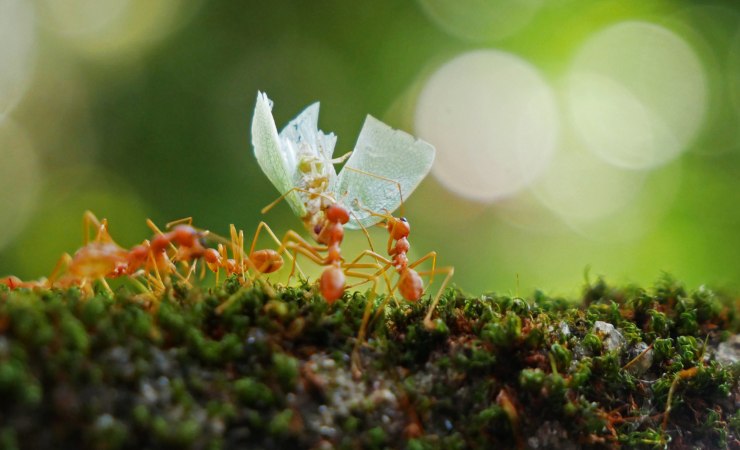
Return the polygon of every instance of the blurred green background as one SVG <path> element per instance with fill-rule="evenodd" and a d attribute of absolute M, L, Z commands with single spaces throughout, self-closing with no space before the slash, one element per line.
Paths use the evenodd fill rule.
<path fill-rule="evenodd" d="M 740 8 L 734 1 L 560 0 L 276 1 L 156 0 L 0 0 L 0 272 L 30 279 L 48 275 L 62 251 L 71 253 L 81 245 L 81 216 L 86 208 L 110 220 L 111 233 L 122 245 L 132 245 L 151 235 L 144 222 L 148 216 L 159 223 L 191 215 L 197 225 L 225 234 L 231 222 L 251 234 L 263 217 L 279 234 L 302 226 L 285 204 L 262 216 L 259 210 L 278 196 L 255 162 L 250 144 L 249 125 L 258 89 L 275 101 L 274 115 L 279 129 L 309 103 L 321 100 L 320 128 L 338 134 L 337 155 L 351 150 L 366 113 L 434 143 L 438 158 L 432 173 L 408 201 L 405 212 L 412 225 L 412 251 L 418 257 L 433 249 L 439 252 L 439 264 L 456 266 L 455 283 L 468 292 L 528 292 L 537 287 L 556 294 L 572 294 L 582 283 L 584 270 L 621 282 L 649 282 L 666 270 L 690 284 L 738 288 L 740 276 Z M 347 237 L 346 256 L 367 246 L 360 232 Z M 377 246 L 384 247 L 386 235 L 376 229 Z"/>

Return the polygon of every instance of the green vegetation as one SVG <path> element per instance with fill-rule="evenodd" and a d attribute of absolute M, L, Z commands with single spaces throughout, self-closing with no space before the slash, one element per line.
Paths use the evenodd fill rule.
<path fill-rule="evenodd" d="M 347 448 L 458 449 L 467 448 L 726 448 L 740 444 L 739 386 L 740 363 L 727 358 L 728 340 L 737 338 L 739 320 L 737 299 L 701 288 L 690 293 L 670 277 L 664 277 L 649 292 L 638 287 L 614 288 L 601 281 L 587 287 L 578 305 L 537 292 L 530 300 L 495 295 L 467 296 L 450 288 L 440 303 L 436 330 L 428 331 L 422 324 L 427 302 L 388 308 L 384 320 L 375 321 L 362 354 L 364 372 L 361 380 L 351 378 L 350 357 L 366 300 L 362 293 L 347 294 L 330 307 L 307 286 L 242 288 L 232 279 L 213 289 L 173 287 L 157 305 L 144 305 L 122 289 L 112 298 L 103 292 L 84 300 L 77 289 L 57 291 L 0 290 L 0 448 Z M 234 302 L 220 316 L 214 309 L 231 297 Z"/>

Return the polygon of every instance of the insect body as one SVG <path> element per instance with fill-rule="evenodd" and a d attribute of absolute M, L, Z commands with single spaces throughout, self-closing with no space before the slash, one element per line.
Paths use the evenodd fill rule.
<path fill-rule="evenodd" d="M 312 245 L 294 231 L 289 231 L 283 240 L 282 248 L 290 249 L 294 254 L 300 253 L 315 263 L 325 267 L 319 279 L 319 289 L 323 296 L 329 303 L 333 303 L 341 297 L 345 290 L 345 283 L 347 276 L 372 282 L 376 277 L 372 274 L 368 274 L 356 271 L 360 269 L 381 269 L 380 265 L 376 263 L 369 264 L 354 262 L 347 264 L 342 257 L 340 247 L 344 237 L 344 225 L 350 221 L 350 215 L 346 208 L 338 204 L 334 203 L 326 207 L 323 212 L 324 222 L 316 226 L 313 233 L 315 240 L 321 245 Z"/>
<path fill-rule="evenodd" d="M 434 275 L 442 273 L 447 274 L 434 298 L 424 321 L 425 326 L 429 329 L 434 329 L 435 325 L 431 318 L 434 310 L 446 286 L 455 271 L 453 267 L 436 267 L 436 260 L 437 254 L 433 251 L 428 253 L 414 262 L 408 260 L 410 225 L 406 218 L 397 218 L 388 214 L 380 214 L 370 211 L 371 214 L 381 217 L 389 233 L 387 248 L 389 259 L 371 250 L 364 251 L 351 263 L 355 263 L 365 256 L 370 256 L 384 266 L 372 276 L 376 278 L 393 269 L 398 275 L 397 283 L 390 289 L 388 296 L 378 310 L 377 316 L 381 314 L 386 304 L 396 291 L 400 292 L 401 296 L 408 301 L 415 302 L 421 298 L 425 289 L 422 276 L 429 276 L 431 285 Z M 359 346 L 363 343 L 373 304 L 368 300 L 364 313 L 356 345 L 352 357 L 355 374 L 359 372 Z M 418 272 L 415 268 L 431 258 L 432 266 L 430 270 Z"/>
<path fill-rule="evenodd" d="M 47 282 L 47 287 L 62 287 L 77 285 L 87 293 L 92 295 L 91 281 L 100 281 L 108 291 L 112 291 L 104 278 L 115 272 L 116 268 L 127 263 L 129 255 L 127 251 L 116 243 L 109 234 L 107 220 L 99 220 L 91 211 L 86 211 L 83 216 L 84 240 L 84 245 L 72 255 L 65 253 L 58 261 Z M 97 231 L 95 237 L 91 242 L 89 238 L 89 231 L 94 227 Z"/>
<path fill-rule="evenodd" d="M 252 124 L 252 140 L 255 156 L 262 170 L 311 232 L 324 223 L 326 207 L 341 200 L 350 215 L 346 228 L 355 229 L 376 224 L 380 219 L 355 206 L 359 204 L 374 211 L 394 211 L 411 193 L 430 170 L 434 157 L 434 147 L 401 131 L 394 130 L 371 116 L 367 116 L 354 150 L 340 158 L 332 159 L 336 140 L 335 134 L 325 134 L 317 129 L 319 104 L 315 103 L 304 110 L 278 134 L 271 111 L 272 103 L 264 93 L 258 93 Z M 345 167 L 337 174 L 333 165 L 346 160 Z"/>
<path fill-rule="evenodd" d="M 315 103 L 303 111 L 278 134 L 271 111 L 272 103 L 264 93 L 258 93 L 252 124 L 252 140 L 255 156 L 261 168 L 282 196 L 262 211 L 265 212 L 284 198 L 311 235 L 322 246 L 312 246 L 295 233 L 289 232 L 283 242 L 290 241 L 288 247 L 309 257 L 312 261 L 325 266 L 320 282 L 320 289 L 327 299 L 337 299 L 344 291 L 344 276 L 359 266 L 343 264 L 339 253 L 344 228 L 359 229 L 376 223 L 381 219 L 356 206 L 361 204 L 370 209 L 394 211 L 429 172 L 434 156 L 434 147 L 401 131 L 394 130 L 371 116 L 367 117 L 354 150 L 340 158 L 332 159 L 337 137 L 333 134 L 325 134 L 317 129 L 319 104 Z M 327 214 L 341 211 L 347 219 L 341 223 Z M 346 160 L 345 167 L 337 174 L 333 165 Z M 331 233 L 335 234 L 334 240 L 328 240 Z"/>

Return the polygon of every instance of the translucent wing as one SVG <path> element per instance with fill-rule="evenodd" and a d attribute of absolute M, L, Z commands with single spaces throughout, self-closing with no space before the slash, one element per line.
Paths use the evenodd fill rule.
<path fill-rule="evenodd" d="M 297 144 L 305 143 L 312 148 L 317 149 L 322 157 L 329 160 L 331 159 L 337 138 L 333 133 L 325 134 L 318 129 L 318 120 L 320 105 L 317 101 L 305 109 L 285 127 L 280 133 L 280 138 L 284 140 L 287 139 Z"/>
<path fill-rule="evenodd" d="M 308 107 L 282 129 L 279 135 L 283 148 L 291 148 L 290 156 L 292 160 L 288 162 L 295 168 L 302 158 L 315 159 L 323 162 L 321 168 L 328 180 L 333 183 L 336 176 L 331 161 L 337 138 L 333 133 L 325 134 L 318 128 L 318 120 L 320 105 L 317 101 Z M 301 186 L 303 179 L 304 173 L 297 169 L 291 173 L 291 181 L 294 186 Z M 299 193 L 299 197 L 305 198 L 305 194 Z"/>
<path fill-rule="evenodd" d="M 360 224 L 367 227 L 378 222 L 380 218 L 373 216 L 362 208 L 381 213 L 385 212 L 392 213 L 400 206 L 402 198 L 404 202 L 430 170 L 434 158 L 435 150 L 433 146 L 402 131 L 396 130 L 368 115 L 361 131 L 355 149 L 338 176 L 335 194 L 352 213 L 348 228 L 359 228 Z"/>
<path fill-rule="evenodd" d="M 296 171 L 295 153 L 292 148 L 281 146 L 281 142 L 271 113 L 272 103 L 265 94 L 260 92 L 257 97 L 257 101 L 252 122 L 252 142 L 256 159 L 264 173 L 281 194 L 285 194 L 293 188 L 293 176 Z M 305 205 L 295 191 L 287 195 L 286 200 L 296 215 L 303 217 L 306 213 Z"/>

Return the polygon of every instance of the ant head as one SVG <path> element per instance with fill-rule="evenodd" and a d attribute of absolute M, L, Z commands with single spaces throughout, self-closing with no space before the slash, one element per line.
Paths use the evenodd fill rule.
<path fill-rule="evenodd" d="M 210 264 L 220 264 L 221 260 L 221 256 L 218 250 L 211 248 L 207 248 L 204 252 L 203 256 L 206 262 Z"/>
<path fill-rule="evenodd" d="M 326 217 L 329 222 L 345 224 L 349 221 L 349 213 L 344 207 L 334 204 L 327 207 L 326 212 Z"/>
<path fill-rule="evenodd" d="M 153 238 L 151 242 L 150 247 L 153 253 L 157 254 L 164 251 L 170 243 L 170 238 L 166 235 L 162 234 L 158 234 Z"/>
<path fill-rule="evenodd" d="M 400 239 L 407 238 L 410 232 L 410 225 L 404 217 L 399 219 L 391 217 L 388 222 L 388 228 L 390 233 L 394 240 L 398 240 Z"/>
<path fill-rule="evenodd" d="M 185 247 L 193 247 L 200 236 L 198 235 L 201 234 L 190 225 L 180 224 L 173 228 L 172 232 L 172 240 L 178 244 Z"/>

